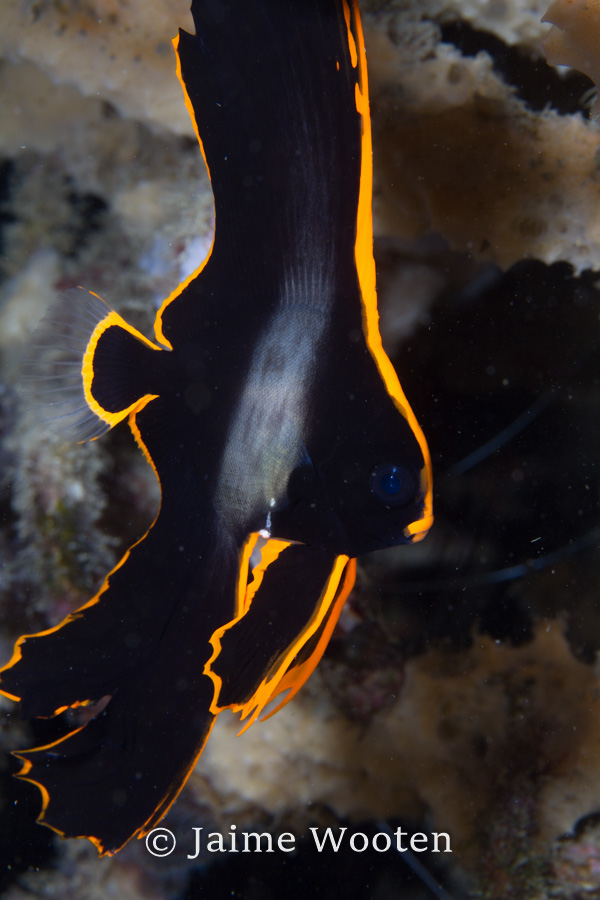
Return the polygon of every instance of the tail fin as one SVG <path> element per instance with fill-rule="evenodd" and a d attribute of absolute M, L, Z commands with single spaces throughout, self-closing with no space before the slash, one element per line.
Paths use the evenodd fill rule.
<path fill-rule="evenodd" d="M 34 336 L 31 357 L 25 362 L 21 381 L 27 405 L 53 431 L 79 442 L 96 439 L 130 414 L 138 411 L 157 395 L 149 389 L 152 358 L 148 354 L 161 349 L 132 327 L 99 296 L 79 287 L 63 293 L 49 310 Z"/>

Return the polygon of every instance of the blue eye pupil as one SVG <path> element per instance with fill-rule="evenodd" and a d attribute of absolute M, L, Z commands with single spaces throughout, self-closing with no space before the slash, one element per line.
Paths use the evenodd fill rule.
<path fill-rule="evenodd" d="M 383 475 L 380 480 L 380 487 L 383 493 L 389 496 L 394 496 L 403 488 L 403 480 L 394 472 L 390 472 L 390 473 Z"/>
<path fill-rule="evenodd" d="M 417 500 L 419 482 L 417 473 L 410 464 L 403 465 L 391 463 L 383 463 L 374 467 L 370 477 L 370 486 L 373 493 L 389 509 L 397 509 L 402 508 Z"/>

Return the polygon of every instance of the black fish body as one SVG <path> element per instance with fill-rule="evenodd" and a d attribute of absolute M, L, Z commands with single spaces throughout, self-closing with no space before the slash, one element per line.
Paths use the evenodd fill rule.
<path fill-rule="evenodd" d="M 431 523 L 430 463 L 425 442 L 382 347 L 377 326 L 370 210 L 370 130 L 365 66 L 358 10 L 339 0 L 235 2 L 231 0 L 193 0 L 196 36 L 181 31 L 176 45 L 182 82 L 210 173 L 215 205 L 215 240 L 206 264 L 162 305 L 155 324 L 156 344 L 146 340 L 97 298 L 78 292 L 92 326 L 78 365 L 81 401 L 72 416 L 78 436 L 95 437 L 126 417 L 161 486 L 161 509 L 153 526 L 110 573 L 97 596 L 55 628 L 19 639 L 11 662 L 2 670 L 0 690 L 21 702 L 23 716 L 51 716 L 71 706 L 104 700 L 105 708 L 81 728 L 52 745 L 22 752 L 22 776 L 39 785 L 45 802 L 41 820 L 65 836 L 88 836 L 104 852 L 115 852 L 134 834 L 143 835 L 166 813 L 199 756 L 218 712 L 228 706 L 252 721 L 276 694 L 297 691 L 319 660 L 353 580 L 353 558 L 361 553 L 421 538 Z M 261 566 L 249 561 L 258 540 L 264 542 Z"/>

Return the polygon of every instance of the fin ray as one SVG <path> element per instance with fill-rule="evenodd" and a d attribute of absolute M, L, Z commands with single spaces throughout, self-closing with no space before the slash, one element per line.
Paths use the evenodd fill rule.
<path fill-rule="evenodd" d="M 127 340 L 145 348 L 160 349 L 124 321 L 102 298 L 81 288 L 65 291 L 47 312 L 33 338 L 31 355 L 24 361 L 20 381 L 26 410 L 37 417 L 51 432 L 79 442 L 96 439 L 129 415 L 134 404 L 130 403 L 120 410 L 106 410 L 94 396 L 92 383 L 95 375 L 94 364 L 100 338 L 110 326 L 115 326 L 127 335 Z M 133 371 L 139 362 L 136 354 L 130 363 L 122 358 L 119 362 L 118 371 L 120 376 L 112 400 L 128 390 L 131 396 L 132 385 L 147 377 L 145 372 L 138 373 Z M 154 396 L 142 388 L 136 399 L 139 407 Z M 114 367 L 110 378 L 115 379 Z"/>

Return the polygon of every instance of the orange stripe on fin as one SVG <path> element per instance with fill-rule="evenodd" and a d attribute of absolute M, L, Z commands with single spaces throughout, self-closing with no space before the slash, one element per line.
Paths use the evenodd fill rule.
<path fill-rule="evenodd" d="M 111 326 L 117 326 L 141 344 L 153 350 L 161 349 L 132 327 L 96 294 L 80 287 L 65 292 L 57 298 L 42 320 L 32 339 L 32 354 L 23 365 L 22 386 L 26 409 L 51 431 L 78 442 L 96 439 L 135 410 L 139 410 L 156 395 L 143 394 L 117 414 L 106 411 L 93 395 L 91 388 L 94 375 L 94 354 L 101 335 Z"/>
<path fill-rule="evenodd" d="M 163 315 L 168 306 L 181 295 L 191 282 L 195 280 L 205 267 L 213 251 L 215 236 L 214 230 L 211 246 L 204 260 L 162 303 L 157 313 L 154 325 L 156 339 L 170 349 L 172 349 L 171 343 L 165 336 L 163 330 Z M 191 120 L 207 171 L 210 180 L 210 173 L 202 140 L 199 131 L 195 113 L 182 74 L 180 56 L 178 50 L 180 37 L 179 35 L 172 41 L 176 56 L 176 73 L 182 88 L 186 107 Z"/>
<path fill-rule="evenodd" d="M 203 670 L 215 684 L 215 694 L 211 710 L 215 714 L 227 708 L 240 713 L 242 719 L 250 718 L 244 727 L 249 727 L 273 698 L 283 691 L 290 690 L 289 699 L 298 692 L 316 666 L 324 651 L 345 600 L 354 584 L 355 564 L 345 556 L 339 556 L 328 564 L 331 569 L 329 576 L 317 600 L 309 604 L 306 623 L 290 643 L 277 654 L 250 697 L 237 701 L 218 703 L 223 681 L 215 668 L 222 650 L 222 640 L 230 634 L 239 640 L 240 636 L 232 630 L 237 626 L 244 629 L 245 624 L 244 618 L 252 609 L 252 599 L 240 606 L 241 612 L 235 619 L 218 629 L 210 639 L 214 652 Z M 253 596 L 259 591 L 266 571 L 293 546 L 286 542 L 270 540 L 268 546 L 269 554 L 262 560 L 254 582 L 250 585 L 249 590 Z"/>
<path fill-rule="evenodd" d="M 261 585 L 265 571 L 291 543 L 270 538 L 261 549 L 261 558 L 259 563 L 252 569 L 253 579 L 249 586 L 247 582 L 248 568 L 251 555 L 259 538 L 259 533 L 251 533 L 247 539 L 240 554 L 240 565 L 238 581 L 238 594 L 236 600 L 236 612 L 233 619 L 215 631 L 210 638 L 210 643 L 213 649 L 213 653 L 204 666 L 204 673 L 212 680 L 215 690 L 211 711 L 216 715 L 226 707 L 219 707 L 217 701 L 222 684 L 222 680 L 218 674 L 212 670 L 211 663 L 218 658 L 221 651 L 221 640 L 224 634 L 243 618 L 251 606 L 252 600 Z"/>
<path fill-rule="evenodd" d="M 83 357 L 81 367 L 84 398 L 91 411 L 110 428 L 144 408 L 151 400 L 157 398 L 157 394 L 145 393 L 127 406 L 115 412 L 104 409 L 97 399 L 93 392 L 93 382 L 96 374 L 94 361 L 100 339 L 112 327 L 116 327 L 126 332 L 147 347 L 157 352 L 162 349 L 154 344 L 136 329 L 130 325 L 115 311 L 110 309 L 102 320 L 98 322 L 91 335 Z"/>
<path fill-rule="evenodd" d="M 373 180 L 372 147 L 367 68 L 363 34 L 357 0 L 353 0 L 353 21 L 357 36 L 359 72 L 359 82 L 356 86 L 356 107 L 362 118 L 363 127 L 362 138 L 360 186 L 357 217 L 355 256 L 361 292 L 364 326 L 367 343 L 387 390 L 398 409 L 409 424 L 419 444 L 425 464 L 420 474 L 421 486 L 425 498 L 422 518 L 408 526 L 404 535 L 416 542 L 425 536 L 433 521 L 432 466 L 428 447 L 422 430 L 407 400 L 395 370 L 383 347 L 379 327 L 379 316 L 377 304 L 375 262 L 373 254 L 372 194 Z M 349 32 L 349 42 L 352 37 L 349 22 L 350 11 L 347 2 L 343 0 Z"/>
<path fill-rule="evenodd" d="M 297 665 L 292 664 L 288 669 L 273 691 L 267 702 L 269 703 L 284 691 L 290 691 L 277 706 L 263 717 L 263 721 L 276 713 L 294 697 L 306 682 L 318 664 L 327 646 L 345 603 L 355 583 L 356 575 L 356 559 L 349 559 L 343 577 L 339 584 L 337 591 L 320 628 L 320 634 L 316 631 L 314 637 L 318 638 L 314 647 L 307 658 Z"/>

